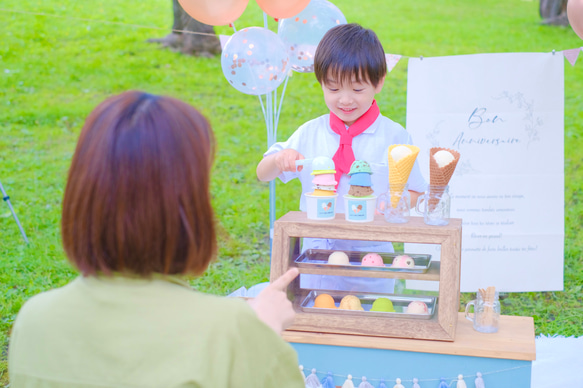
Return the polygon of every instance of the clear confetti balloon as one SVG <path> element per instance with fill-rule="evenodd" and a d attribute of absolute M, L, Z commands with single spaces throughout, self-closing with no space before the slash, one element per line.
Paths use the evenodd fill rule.
<path fill-rule="evenodd" d="M 307 7 L 297 15 L 290 18 L 281 19 L 278 24 L 278 34 L 288 51 L 291 67 L 295 72 L 313 72 L 314 68 L 313 64 L 315 51 L 320 41 L 328 30 L 337 25 L 346 24 L 346 19 L 340 10 L 333 4 L 325 0 L 311 0 Z"/>
<path fill-rule="evenodd" d="M 225 45 L 221 57 L 221 62 L 223 73 L 230 84 L 238 90 L 246 94 L 261 95 L 268 93 L 276 89 L 284 80 L 289 69 L 289 61 L 287 52 L 283 43 L 277 34 L 267 29 L 259 27 L 249 27 L 236 32 Z"/>

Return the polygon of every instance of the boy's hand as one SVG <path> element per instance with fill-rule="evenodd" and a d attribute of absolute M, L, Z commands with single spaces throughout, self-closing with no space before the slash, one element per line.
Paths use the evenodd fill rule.
<path fill-rule="evenodd" d="M 284 149 L 280 151 L 275 155 L 275 163 L 277 168 L 281 171 L 290 171 L 295 172 L 297 167 L 298 172 L 302 170 L 303 166 L 296 166 L 295 164 L 296 160 L 301 160 L 305 157 L 297 151 L 293 149 Z"/>
<path fill-rule="evenodd" d="M 286 291 L 287 286 L 298 276 L 299 272 L 297 268 L 292 268 L 279 278 L 270 284 L 255 298 L 247 301 L 256 313 L 259 319 L 265 323 L 277 333 L 280 334 L 292 323 L 295 315 L 291 301 L 287 298 Z"/>

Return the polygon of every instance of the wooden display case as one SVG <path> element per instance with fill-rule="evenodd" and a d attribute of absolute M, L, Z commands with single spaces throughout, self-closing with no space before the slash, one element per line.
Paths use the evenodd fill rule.
<path fill-rule="evenodd" d="M 304 212 L 290 212 L 275 222 L 272 250 L 271 271 L 271 281 L 275 280 L 295 264 L 295 259 L 300 255 L 299 238 L 318 238 L 436 244 L 441 244 L 441 262 L 433 262 L 426 273 L 412 273 L 377 271 L 360 271 L 342 268 L 299 268 L 300 273 L 309 274 L 426 280 L 439 281 L 439 290 L 436 310 L 431 319 L 417 319 L 357 316 L 346 314 L 307 313 L 302 311 L 300 304 L 309 291 L 299 288 L 299 278 L 290 284 L 288 290 L 297 314 L 293 324 L 288 330 L 321 333 L 330 333 L 433 340 L 454 341 L 457 322 L 460 296 L 461 219 L 451 219 L 448 226 L 427 226 L 421 217 L 412 217 L 407 224 L 388 224 L 380 214 L 371 223 L 355 223 L 346 221 L 343 214 L 337 214 L 334 219 L 323 221 L 309 220 Z"/>

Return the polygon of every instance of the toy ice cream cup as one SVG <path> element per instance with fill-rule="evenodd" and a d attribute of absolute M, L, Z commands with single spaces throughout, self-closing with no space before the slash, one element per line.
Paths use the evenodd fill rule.
<path fill-rule="evenodd" d="M 327 220 L 335 218 L 336 199 L 338 195 L 337 194 L 325 196 L 321 195 L 314 195 L 311 193 L 305 193 L 306 200 L 307 214 L 308 219 L 317 220 Z"/>
<path fill-rule="evenodd" d="M 377 195 L 372 195 L 364 197 L 357 197 L 349 195 L 344 195 L 345 215 L 345 220 L 352 222 L 373 222 L 376 207 Z"/>

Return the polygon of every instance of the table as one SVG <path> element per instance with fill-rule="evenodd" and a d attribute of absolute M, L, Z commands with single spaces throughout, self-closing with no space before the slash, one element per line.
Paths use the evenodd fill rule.
<path fill-rule="evenodd" d="M 384 379 L 387 387 L 393 388 L 396 378 L 400 378 L 406 388 L 412 387 L 412 378 L 418 378 L 421 388 L 438 387 L 440 378 L 445 377 L 448 384 L 460 374 L 466 376 L 464 380 L 468 388 L 473 388 L 477 372 L 481 372 L 486 388 L 523 387 L 530 387 L 532 361 L 536 359 L 534 322 L 532 317 L 500 316 L 500 330 L 493 334 L 484 334 L 473 330 L 472 323 L 466 320 L 463 313 L 459 313 L 456 333 L 454 342 L 339 334 L 293 331 L 285 331 L 282 336 L 298 351 L 299 363 L 304 366 L 304 371 L 307 376 L 312 368 L 316 368 L 320 379 L 328 372 L 333 372 L 335 386 L 342 386 L 348 374 L 352 374 L 355 387 L 361 382 L 361 377 L 366 376 L 373 386 L 378 387 L 380 378 Z"/>

